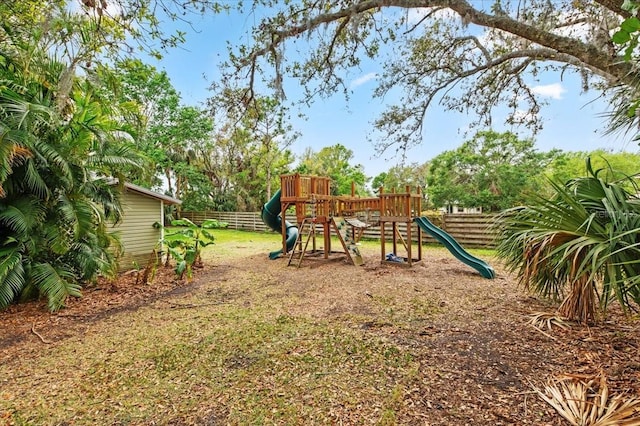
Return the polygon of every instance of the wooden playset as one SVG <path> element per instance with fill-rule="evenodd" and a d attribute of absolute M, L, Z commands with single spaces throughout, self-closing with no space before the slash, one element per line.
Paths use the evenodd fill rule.
<path fill-rule="evenodd" d="M 350 195 L 331 195 L 331 178 L 298 174 L 281 175 L 280 207 L 282 234 L 282 255 L 289 255 L 289 264 L 296 262 L 298 267 L 305 256 L 316 256 L 323 255 L 326 260 L 333 253 L 344 253 L 355 265 L 361 265 L 363 261 L 356 244 L 359 240 L 365 228 L 372 225 L 369 220 L 374 214 L 378 219 L 381 235 L 381 261 L 409 266 L 422 260 L 422 245 L 417 243 L 417 254 L 413 250 L 413 222 L 415 217 L 420 215 L 422 194 L 419 189 L 413 193 L 407 185 L 405 193 L 385 192 L 381 187 L 378 196 L 365 198 L 356 196 L 354 184 Z M 298 229 L 297 237 L 292 248 L 287 242 L 287 214 L 294 214 Z M 338 237 L 344 252 L 333 252 L 331 246 L 331 237 L 332 233 Z M 385 251 L 390 229 L 392 249 L 391 254 Z M 416 241 L 422 241 L 422 229 L 417 227 Z M 404 236 L 398 226 L 401 222 L 406 224 Z M 404 247 L 406 255 L 398 255 L 399 246 Z M 323 240 L 322 248 L 316 240 L 321 233 Z"/>

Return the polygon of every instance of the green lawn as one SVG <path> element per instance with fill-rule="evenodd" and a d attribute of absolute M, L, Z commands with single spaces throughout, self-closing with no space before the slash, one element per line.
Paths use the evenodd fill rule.
<path fill-rule="evenodd" d="M 230 229 L 217 229 L 213 231 L 216 238 L 215 244 L 210 249 L 206 251 L 206 255 L 213 253 L 229 255 L 235 252 L 238 254 L 254 252 L 257 249 L 267 252 L 279 249 L 282 245 L 280 233 L 271 232 L 261 232 L 241 231 Z M 483 248 L 467 248 L 466 250 L 472 255 L 480 257 L 495 257 L 495 250 Z M 379 240 L 363 239 L 359 244 L 368 250 L 379 250 L 380 244 Z M 439 251 L 443 249 L 443 246 L 439 244 L 423 244 L 423 250 L 428 251 Z M 340 243 L 335 236 L 332 236 L 332 247 L 340 247 Z M 391 248 L 389 241 L 387 241 L 387 249 Z"/>
<path fill-rule="evenodd" d="M 278 233 L 258 233 L 222 229 L 214 231 L 216 242 L 202 253 L 206 266 L 184 290 L 146 301 L 133 309 L 115 309 L 96 305 L 95 319 L 65 323 L 68 329 L 47 345 L 31 334 L 11 352 L 0 352 L 0 422 L 12 425 L 172 425 L 229 424 L 246 425 L 279 424 L 291 425 L 314 424 L 402 424 L 409 419 L 424 421 L 417 409 L 408 406 L 432 380 L 442 380 L 444 374 L 436 365 L 422 372 L 425 357 L 397 339 L 402 334 L 415 331 L 448 313 L 438 296 L 420 289 L 412 271 L 402 269 L 402 274 L 380 275 L 342 263 L 298 269 L 286 266 L 286 261 L 269 261 L 266 254 L 281 247 Z M 40 332 L 48 336 L 59 318 L 76 315 L 71 308 L 55 315 L 45 314 L 37 321 Z M 380 244 L 376 241 L 363 241 L 361 250 L 377 256 Z M 450 259 L 446 251 L 436 246 L 424 250 Z M 93 304 L 92 293 L 87 293 L 85 303 Z M 404 279 L 414 280 L 410 287 L 404 283 Z M 348 299 L 352 305 L 339 305 Z M 454 313 L 449 322 L 460 316 Z M 473 279 L 484 284 L 483 278 Z"/>

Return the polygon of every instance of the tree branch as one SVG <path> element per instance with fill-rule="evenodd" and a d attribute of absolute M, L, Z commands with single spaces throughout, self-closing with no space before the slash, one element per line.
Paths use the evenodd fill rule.
<path fill-rule="evenodd" d="M 439 11 L 445 9 L 444 7 L 435 7 L 430 10 L 428 14 L 427 14 L 423 17 L 414 25 L 408 30 L 404 32 L 405 35 L 410 33 L 414 31 L 416 29 L 420 27 L 420 25 L 426 21 Z"/>
<path fill-rule="evenodd" d="M 461 42 L 462 44 L 466 41 L 472 41 L 475 46 L 482 52 L 483 56 L 487 61 L 491 61 L 491 56 L 489 51 L 488 50 L 480 41 L 477 37 L 473 36 L 466 36 L 464 37 L 459 37 L 454 39 L 454 42 Z"/>
<path fill-rule="evenodd" d="M 380 0 L 369 0 L 355 4 L 351 7 L 332 13 L 324 13 L 317 16 L 300 25 L 295 25 L 283 30 L 274 30 L 273 34 L 279 36 L 263 47 L 254 51 L 238 64 L 239 69 L 246 66 L 268 52 L 287 39 L 298 36 L 316 29 L 321 25 L 330 23 L 368 11 L 382 7 L 386 1 Z"/>
<path fill-rule="evenodd" d="M 567 21 L 562 22 L 554 27 L 557 29 L 564 28 L 573 26 L 581 24 L 585 24 L 590 22 L 590 20 L 584 17 L 580 18 L 578 18 Z"/>
<path fill-rule="evenodd" d="M 469 21 L 481 26 L 491 28 L 496 28 L 554 50 L 566 57 L 567 55 L 572 56 L 591 68 L 600 70 L 599 74 L 611 80 L 624 82 L 629 81 L 629 74 L 632 68 L 630 63 L 622 61 L 614 61 L 610 56 L 594 46 L 583 42 L 577 39 L 567 37 L 544 31 L 532 26 L 513 19 L 506 15 L 490 15 L 473 8 L 466 0 L 433 0 L 439 2 L 449 3 L 449 7 L 461 16 L 465 16 Z"/>
<path fill-rule="evenodd" d="M 376 124 L 387 132 L 386 142 L 404 147 L 418 139 L 413 133 L 421 131 L 427 109 L 440 94 L 443 106 L 457 110 L 474 109 L 482 121 L 489 122 L 492 106 L 505 101 L 514 112 L 522 99 L 529 105 L 531 114 L 525 118 L 527 125 L 540 129 L 535 116 L 539 110 L 535 95 L 526 85 L 521 74 L 544 61 L 549 69 L 574 69 L 587 77 L 595 75 L 604 79 L 608 85 L 635 86 L 632 63 L 620 60 L 601 44 L 561 34 L 555 30 L 611 17 L 613 13 L 628 15 L 614 4 L 614 0 L 599 0 L 588 5 L 589 13 L 567 1 L 557 6 L 552 2 L 531 11 L 523 10 L 489 9 L 470 0 L 355 0 L 346 7 L 339 2 L 317 4 L 303 1 L 272 18 L 262 22 L 256 31 L 254 46 L 231 60 L 236 72 L 249 67 L 252 86 L 255 72 L 262 71 L 257 64 L 264 57 L 278 65 L 281 53 L 280 44 L 308 33 L 317 44 L 305 60 L 292 60 L 293 75 L 300 79 L 306 90 L 306 101 L 317 94 L 335 93 L 343 82 L 338 71 L 359 65 L 359 54 L 373 55 L 380 43 L 393 43 L 402 49 L 403 56 L 391 60 L 373 96 L 385 96 L 393 87 L 404 86 L 408 93 L 402 106 L 390 109 Z M 398 18 L 395 24 L 405 23 L 397 12 L 382 15 L 390 30 L 388 34 L 378 31 L 376 16 L 384 9 L 410 9 L 429 8 L 428 12 L 414 23 L 410 21 L 407 32 L 387 21 L 390 16 Z M 477 26 L 494 32 L 487 43 L 477 35 Z M 285 67 L 275 66 L 275 82 L 281 81 Z M 454 87 L 461 87 L 465 95 L 452 92 Z M 565 10 L 565 5 L 576 13 L 560 15 Z M 445 9 L 449 12 L 443 15 L 436 13 Z M 462 21 L 462 25 L 454 18 L 456 14 Z M 470 24 L 474 26 L 473 31 L 465 27 Z M 476 95 L 485 97 L 480 102 Z"/>
<path fill-rule="evenodd" d="M 268 53 L 287 39 L 311 32 L 323 24 L 327 24 L 362 13 L 379 10 L 386 7 L 395 7 L 408 9 L 417 8 L 449 8 L 467 21 L 486 28 L 495 28 L 528 40 L 545 47 L 555 50 L 564 57 L 572 56 L 590 68 L 599 70 L 598 74 L 612 81 L 628 82 L 631 65 L 627 62 L 614 60 L 606 53 L 594 46 L 576 39 L 548 32 L 516 20 L 505 14 L 491 15 L 474 8 L 467 0 L 365 0 L 348 7 L 331 13 L 321 13 L 305 22 L 300 24 L 296 24 L 284 29 L 277 29 L 273 28 L 271 32 L 278 36 L 273 38 L 264 46 L 254 50 L 237 64 L 237 68 L 243 68 Z M 602 0 L 597 2 L 610 10 L 618 13 L 621 9 L 614 6 L 612 1 Z M 571 61 L 572 65 L 576 63 L 576 59 Z"/>
<path fill-rule="evenodd" d="M 621 7 L 623 1 L 617 0 L 593 0 L 597 3 L 616 14 L 621 16 L 626 19 L 632 16 L 632 14 Z"/>

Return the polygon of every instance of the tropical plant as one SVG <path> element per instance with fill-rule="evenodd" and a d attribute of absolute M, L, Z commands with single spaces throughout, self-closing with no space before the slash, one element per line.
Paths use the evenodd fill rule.
<path fill-rule="evenodd" d="M 188 219 L 184 219 L 173 220 L 172 225 L 178 228 L 165 233 L 164 244 L 167 248 L 167 261 L 171 256 L 176 262 L 175 271 L 181 280 L 186 275 L 189 280 L 192 276 L 193 267 L 201 265 L 201 252 L 203 248 L 214 243 L 215 238 L 210 229 L 223 228 L 228 224 L 212 219 L 204 220 L 200 226 L 197 225 Z"/>
<path fill-rule="evenodd" d="M 117 221 L 121 212 L 118 191 L 108 178 L 116 176 L 118 167 L 124 164 L 136 165 L 136 157 L 127 144 L 120 142 L 121 135 L 107 104 L 100 102 L 89 81 L 73 78 L 68 92 L 56 90 L 68 69 L 64 64 L 49 58 L 46 52 L 30 46 L 14 46 L 11 54 L 5 52 L 0 54 L 0 144 L 0 186 L 2 190 L 0 197 L 0 309 L 16 300 L 41 296 L 47 297 L 49 309 L 56 310 L 63 306 L 67 296 L 79 296 L 82 284 L 101 274 L 113 273 L 115 269 L 114 248 L 115 238 L 107 230 L 107 217 Z"/>
<path fill-rule="evenodd" d="M 500 215 L 497 220 L 498 238 L 497 254 L 505 260 L 507 267 L 518 274 L 519 282 L 527 288 L 547 297 L 565 298 L 559 308 L 559 314 L 570 319 L 588 323 L 596 320 L 597 301 L 603 311 L 614 299 L 626 310 L 637 309 L 640 299 L 640 200 L 637 193 L 628 192 L 620 182 L 608 182 L 601 177 L 603 170 L 594 170 L 587 159 L 587 177 L 573 179 L 566 184 L 552 183 L 555 195 L 549 199 L 541 197 L 531 205 L 509 210 Z"/>

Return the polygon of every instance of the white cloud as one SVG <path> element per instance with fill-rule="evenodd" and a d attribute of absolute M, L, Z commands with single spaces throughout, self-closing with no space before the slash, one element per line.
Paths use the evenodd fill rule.
<path fill-rule="evenodd" d="M 534 117 L 532 113 L 521 109 L 517 109 L 513 114 L 511 118 L 512 118 L 514 124 L 522 124 L 531 121 Z"/>
<path fill-rule="evenodd" d="M 536 94 L 541 96 L 559 100 L 562 99 L 562 95 L 567 91 L 560 83 L 554 83 L 547 85 L 541 85 L 532 87 L 532 92 Z"/>
<path fill-rule="evenodd" d="M 378 74 L 376 73 L 371 72 L 371 73 L 366 74 L 352 81 L 349 88 L 353 89 L 366 83 L 371 80 L 375 80 L 378 76 Z"/>

